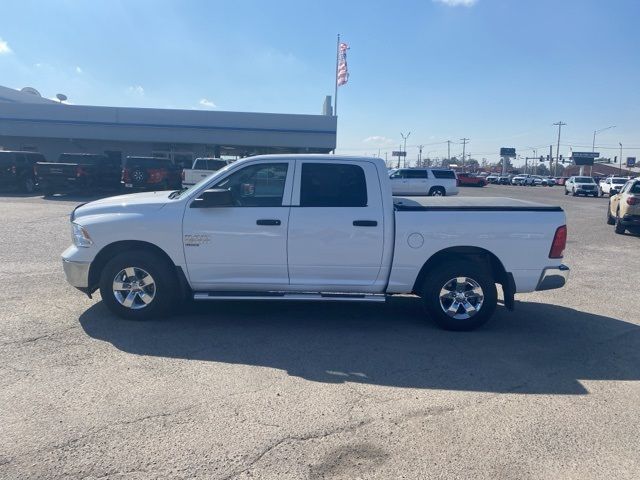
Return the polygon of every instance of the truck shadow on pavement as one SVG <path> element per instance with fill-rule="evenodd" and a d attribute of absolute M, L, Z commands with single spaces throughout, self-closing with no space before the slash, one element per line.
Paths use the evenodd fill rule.
<path fill-rule="evenodd" d="M 110 343 L 118 349 L 132 354 L 269 367 L 283 370 L 294 376 L 317 382 L 335 383 L 348 382 L 407 388 L 534 394 L 587 394 L 580 380 L 640 380 L 640 328 L 635 324 L 559 306 L 517 301 L 516 311 L 512 313 L 499 306 L 493 319 L 483 328 L 474 332 L 458 333 L 439 330 L 424 316 L 419 298 L 393 298 L 387 305 L 248 302 L 213 302 L 205 304 L 191 304 L 183 315 L 145 323 L 125 321 L 112 316 L 100 302 L 81 315 L 80 323 L 90 337 Z"/>

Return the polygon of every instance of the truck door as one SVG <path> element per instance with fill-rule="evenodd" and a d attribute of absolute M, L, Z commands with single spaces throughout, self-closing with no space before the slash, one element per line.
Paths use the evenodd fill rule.
<path fill-rule="evenodd" d="M 297 160 L 292 205 L 289 222 L 288 257 L 290 284 L 304 287 L 315 285 L 320 289 L 337 290 L 341 288 L 372 285 L 376 280 L 380 271 L 383 253 L 384 225 L 380 182 L 375 164 L 367 162 Z"/>
<path fill-rule="evenodd" d="M 289 283 L 287 267 L 287 233 L 293 177 L 294 160 L 278 160 L 271 162 L 252 163 L 232 172 L 208 188 L 222 188 L 231 190 L 235 205 L 231 207 L 193 208 L 187 206 L 183 221 L 183 239 L 189 279 L 197 290 L 228 290 L 275 289 Z"/>

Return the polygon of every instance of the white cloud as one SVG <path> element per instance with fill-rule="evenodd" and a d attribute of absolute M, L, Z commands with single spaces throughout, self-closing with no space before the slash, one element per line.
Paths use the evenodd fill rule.
<path fill-rule="evenodd" d="M 8 54 L 12 53 L 12 50 L 6 41 L 4 41 L 0 36 L 0 55 L 4 54 Z"/>
<path fill-rule="evenodd" d="M 215 103 L 205 98 L 203 98 L 199 101 L 199 105 L 210 108 L 215 108 L 217 107 Z"/>
<path fill-rule="evenodd" d="M 139 85 L 134 85 L 136 86 L 129 86 L 126 91 L 130 94 L 134 94 L 140 96 L 144 96 L 145 92 L 143 87 Z"/>
<path fill-rule="evenodd" d="M 80 66 L 76 66 L 75 69 L 76 73 L 79 74 L 83 74 L 83 70 Z"/>
<path fill-rule="evenodd" d="M 376 135 L 365 138 L 362 143 L 367 143 L 372 145 L 373 146 L 379 146 L 379 147 L 392 145 L 394 142 L 393 140 L 383 136 Z"/>
<path fill-rule="evenodd" d="M 443 4 L 449 6 L 454 7 L 459 6 L 470 7 L 476 4 L 478 0 L 433 0 L 434 2 Z"/>

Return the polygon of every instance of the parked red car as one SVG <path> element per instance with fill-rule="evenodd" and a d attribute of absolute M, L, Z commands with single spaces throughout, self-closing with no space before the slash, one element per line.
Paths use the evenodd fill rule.
<path fill-rule="evenodd" d="M 486 179 L 470 173 L 457 173 L 457 182 L 458 186 L 467 186 L 484 187 L 487 183 Z"/>
<path fill-rule="evenodd" d="M 558 185 L 561 186 L 565 185 L 566 181 L 570 177 L 557 177 L 555 178 L 557 186 Z"/>

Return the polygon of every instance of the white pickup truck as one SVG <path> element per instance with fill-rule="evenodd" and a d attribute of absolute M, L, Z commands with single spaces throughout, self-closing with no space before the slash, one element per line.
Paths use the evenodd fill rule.
<path fill-rule="evenodd" d="M 183 169 L 182 174 L 182 186 L 190 186 L 195 184 L 214 173 L 214 172 L 223 168 L 230 162 L 226 160 L 218 158 L 196 158 L 191 167 Z"/>
<path fill-rule="evenodd" d="M 503 198 L 475 198 L 393 197 L 387 168 L 381 159 L 324 155 L 272 155 L 247 158 L 229 165 L 193 187 L 179 191 L 142 193 L 107 198 L 79 206 L 71 214 L 73 244 L 61 255 L 68 282 L 89 295 L 99 288 L 103 302 L 116 314 L 127 319 L 149 319 L 165 314 L 182 299 L 223 300 L 383 301 L 391 294 L 417 294 L 422 298 L 429 317 L 444 329 L 470 330 L 488 321 L 497 304 L 497 283 L 503 287 L 505 307 L 513 310 L 515 293 L 558 288 L 565 284 L 569 269 L 561 264 L 566 238 L 565 214 L 559 207 Z"/>

